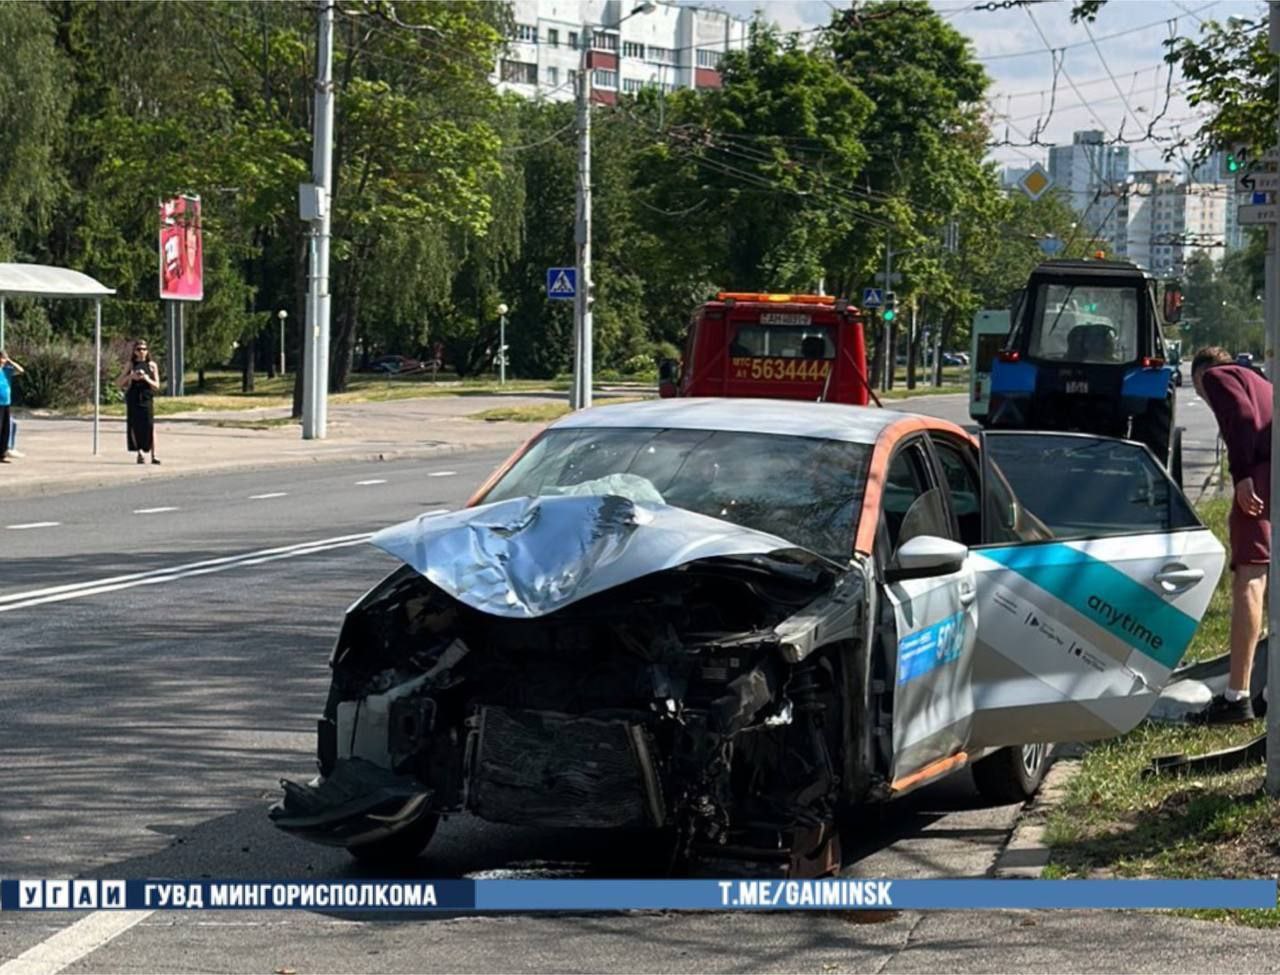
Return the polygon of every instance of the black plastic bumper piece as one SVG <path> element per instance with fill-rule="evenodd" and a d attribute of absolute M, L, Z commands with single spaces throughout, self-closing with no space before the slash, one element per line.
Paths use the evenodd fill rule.
<path fill-rule="evenodd" d="M 431 813 L 429 806 L 430 791 L 411 776 L 400 775 L 360 759 L 340 759 L 335 762 L 331 774 L 306 785 L 281 779 L 284 797 L 270 808 L 269 815 L 275 825 L 285 831 L 324 845 L 347 846 L 369 843 L 401 832 Z"/>

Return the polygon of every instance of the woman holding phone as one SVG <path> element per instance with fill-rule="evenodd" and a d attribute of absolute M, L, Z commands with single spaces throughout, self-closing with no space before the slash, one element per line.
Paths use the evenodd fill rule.
<path fill-rule="evenodd" d="M 147 342 L 139 339 L 134 344 L 130 359 L 117 384 L 126 391 L 127 427 L 127 450 L 137 453 L 137 464 L 145 464 L 144 453 L 151 453 L 151 464 L 161 464 L 155 455 L 154 430 L 154 396 L 160 385 L 158 366 L 150 357 Z"/>

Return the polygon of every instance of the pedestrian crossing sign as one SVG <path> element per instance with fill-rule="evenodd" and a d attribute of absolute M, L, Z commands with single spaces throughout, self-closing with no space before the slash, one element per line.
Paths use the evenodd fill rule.
<path fill-rule="evenodd" d="M 576 296 L 576 267 L 553 267 L 547 269 L 546 288 L 548 299 L 553 300 L 573 300 Z"/>

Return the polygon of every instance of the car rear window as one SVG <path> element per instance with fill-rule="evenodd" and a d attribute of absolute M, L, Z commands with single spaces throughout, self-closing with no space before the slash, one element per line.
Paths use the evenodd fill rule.
<path fill-rule="evenodd" d="M 638 428 L 549 429 L 482 500 L 489 503 L 516 497 L 573 494 L 618 494 L 639 502 L 667 504 L 778 536 L 794 544 L 842 562 L 850 557 L 869 466 L 871 446 L 824 439 L 728 431 Z"/>
<path fill-rule="evenodd" d="M 746 324 L 738 326 L 731 344 L 731 356 L 810 359 L 833 359 L 835 355 L 835 331 L 832 325 L 810 325 L 803 326 L 772 324 Z"/>

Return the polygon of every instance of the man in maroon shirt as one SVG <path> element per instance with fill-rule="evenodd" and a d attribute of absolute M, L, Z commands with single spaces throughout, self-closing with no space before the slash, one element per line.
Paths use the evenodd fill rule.
<path fill-rule="evenodd" d="M 1228 463 L 1235 490 L 1229 518 L 1232 579 L 1232 611 L 1229 683 L 1224 695 L 1216 696 L 1198 720 L 1210 725 L 1246 722 L 1254 719 L 1249 687 L 1255 647 L 1261 632 L 1270 556 L 1270 454 L 1272 415 L 1272 384 L 1250 368 L 1234 364 L 1231 355 L 1219 347 L 1207 347 L 1198 351 L 1192 362 L 1192 378 L 1197 393 L 1211 408 L 1226 446 Z"/>

